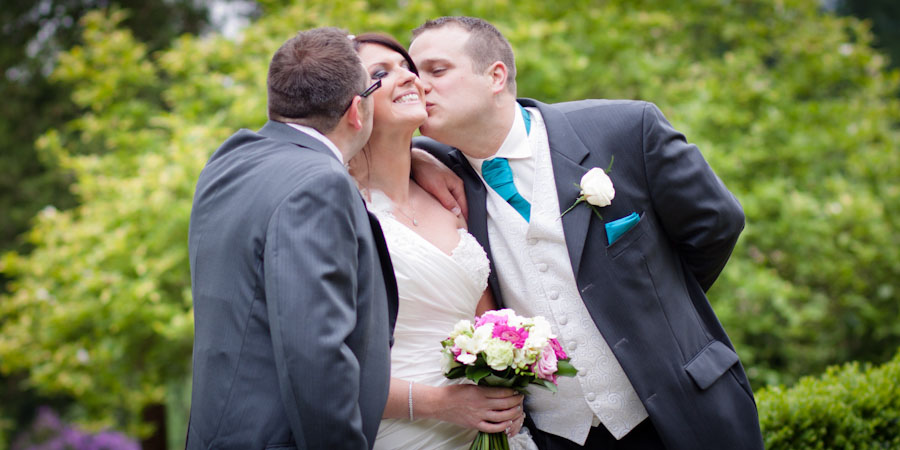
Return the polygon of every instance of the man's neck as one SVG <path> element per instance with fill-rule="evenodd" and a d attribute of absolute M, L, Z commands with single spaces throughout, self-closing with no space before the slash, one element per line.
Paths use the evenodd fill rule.
<path fill-rule="evenodd" d="M 348 161 L 359 152 L 359 149 L 354 147 L 352 138 L 345 134 L 335 131 L 325 135 L 325 137 L 331 141 L 341 153 L 342 159 L 342 163 L 346 163 Z"/>
<path fill-rule="evenodd" d="M 518 113 L 515 98 L 508 100 L 497 106 L 496 112 L 480 122 L 479 130 L 471 133 L 466 133 L 455 147 L 468 156 L 473 158 L 484 159 L 492 157 L 500 148 L 512 128 L 515 118 L 515 114 Z"/>
<path fill-rule="evenodd" d="M 324 135 L 315 129 L 306 125 L 289 122 L 284 122 L 289 126 L 310 136 L 320 141 L 340 159 L 342 163 L 347 160 L 346 155 L 342 149 L 342 147 L 332 136 Z"/>

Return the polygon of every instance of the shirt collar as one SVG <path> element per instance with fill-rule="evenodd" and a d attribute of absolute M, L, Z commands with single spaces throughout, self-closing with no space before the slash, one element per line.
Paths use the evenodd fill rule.
<path fill-rule="evenodd" d="M 521 109 L 517 106 L 513 124 L 508 134 L 503 143 L 495 154 L 489 158 L 480 159 L 470 157 L 465 155 L 471 165 L 480 175 L 483 161 L 495 158 L 518 159 L 526 159 L 532 157 L 532 149 L 528 142 L 528 137 Z"/>
<path fill-rule="evenodd" d="M 332 151 L 340 162 L 344 165 L 343 156 L 339 149 L 335 146 L 333 142 L 325 136 L 313 128 L 295 123 L 285 123 L 288 125 L 297 130 L 307 134 L 312 137 L 325 144 L 328 149 Z"/>

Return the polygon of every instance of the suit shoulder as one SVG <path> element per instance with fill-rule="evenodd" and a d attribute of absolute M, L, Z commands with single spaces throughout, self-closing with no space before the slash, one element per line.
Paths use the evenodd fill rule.
<path fill-rule="evenodd" d="M 635 117 L 641 117 L 646 107 L 657 108 L 652 103 L 644 101 L 636 100 L 604 99 L 586 99 L 582 100 L 559 103 L 553 105 L 563 113 L 570 117 L 574 115 L 583 115 L 587 113 L 591 113 L 605 115 L 611 115 Z"/>
<path fill-rule="evenodd" d="M 624 100 L 611 100 L 592 99 L 561 103 L 553 105 L 565 118 L 584 142 L 591 142 L 601 137 L 614 140 L 629 139 L 643 135 L 645 111 L 649 109 L 656 109 L 655 105 L 646 101 Z"/>
<path fill-rule="evenodd" d="M 229 138 L 214 154 L 201 173 L 198 183 L 198 191 L 217 190 L 227 186 L 242 192 L 266 193 L 267 198 L 273 196 L 280 198 L 302 188 L 311 190 L 332 188 L 336 185 L 354 187 L 346 169 L 333 155 L 267 137 L 249 130 L 241 130 Z"/>

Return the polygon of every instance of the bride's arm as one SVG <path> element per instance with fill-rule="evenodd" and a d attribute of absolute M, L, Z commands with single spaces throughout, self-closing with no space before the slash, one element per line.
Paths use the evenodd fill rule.
<path fill-rule="evenodd" d="M 497 306 L 492 294 L 490 287 L 485 289 L 485 290 L 476 308 L 476 316 L 481 316 L 484 312 L 497 309 Z"/>
<path fill-rule="evenodd" d="M 511 432 L 517 432 L 523 417 L 522 402 L 524 397 L 512 389 L 485 387 L 465 384 L 461 385 L 433 386 L 413 383 L 397 378 L 392 378 L 387 405 L 382 418 L 391 418 L 410 419 L 410 404 L 414 419 L 434 419 L 453 423 L 466 428 L 473 428 L 490 433 L 502 432 L 511 427 Z"/>

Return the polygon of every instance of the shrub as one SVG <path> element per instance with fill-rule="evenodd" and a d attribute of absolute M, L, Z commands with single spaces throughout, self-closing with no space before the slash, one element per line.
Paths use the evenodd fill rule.
<path fill-rule="evenodd" d="M 880 367 L 862 366 L 856 362 L 829 368 L 821 377 L 805 377 L 796 385 L 788 389 L 779 386 L 762 389 L 757 395 L 761 424 L 767 449 L 895 449 L 900 448 L 900 363 L 900 352 L 893 359 Z"/>

